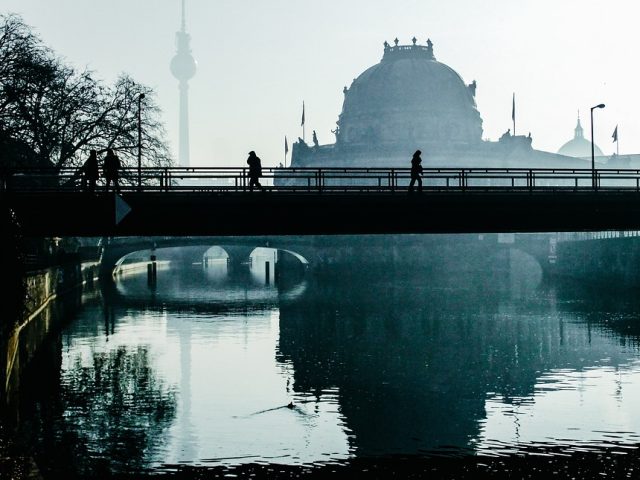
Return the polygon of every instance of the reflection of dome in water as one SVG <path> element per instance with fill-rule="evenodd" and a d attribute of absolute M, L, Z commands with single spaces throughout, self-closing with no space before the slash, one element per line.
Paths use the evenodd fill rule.
<path fill-rule="evenodd" d="M 591 142 L 584 138 L 583 129 L 580 122 L 580 119 L 578 118 L 575 130 L 575 135 L 573 139 L 566 143 L 559 149 L 557 153 L 563 155 L 574 157 L 591 157 Z M 594 147 L 594 156 L 602 156 L 603 153 L 596 144 Z"/>
<path fill-rule="evenodd" d="M 428 41 L 427 46 L 417 45 L 414 37 L 414 44 L 405 46 L 385 44 L 384 54 L 380 63 L 369 68 L 354 80 L 350 88 L 344 90 L 345 96 L 339 123 L 339 142 L 346 144 L 396 143 L 411 140 L 423 144 L 465 144 L 481 142 L 482 122 L 475 103 L 475 82 L 467 86 L 456 72 L 446 65 L 437 61 L 434 56 L 432 43 Z"/>

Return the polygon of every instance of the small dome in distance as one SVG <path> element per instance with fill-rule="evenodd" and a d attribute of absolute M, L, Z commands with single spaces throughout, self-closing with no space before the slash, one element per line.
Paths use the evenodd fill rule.
<path fill-rule="evenodd" d="M 591 142 L 583 137 L 584 135 L 579 116 L 575 130 L 574 138 L 566 143 L 559 149 L 557 153 L 562 155 L 580 158 L 591 157 Z M 603 156 L 603 153 L 597 145 L 594 145 L 594 156 Z"/>

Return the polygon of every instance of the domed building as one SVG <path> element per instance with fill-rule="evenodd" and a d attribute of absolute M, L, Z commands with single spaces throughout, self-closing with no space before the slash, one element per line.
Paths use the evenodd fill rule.
<path fill-rule="evenodd" d="M 392 46 L 385 41 L 382 60 L 355 78 L 349 87 L 343 89 L 344 97 L 343 106 L 334 130 L 335 144 L 320 145 L 314 137 L 314 146 L 309 145 L 300 138 L 293 144 L 291 167 L 407 167 L 414 150 L 421 149 L 424 167 L 561 167 L 578 168 L 586 166 L 585 161 L 552 153 L 533 150 L 531 136 L 516 136 L 508 132 L 495 142 L 483 140 L 482 120 L 475 101 L 477 85 L 475 80 L 468 84 L 449 66 L 436 60 L 433 43 L 429 40 L 422 46 L 414 36 L 410 45 L 400 45 L 397 38 Z"/>
<path fill-rule="evenodd" d="M 463 145 L 480 143 L 482 135 L 482 121 L 475 103 L 475 82 L 467 86 L 453 69 L 435 59 L 431 40 L 424 46 L 418 45 L 414 36 L 413 45 L 407 46 L 391 46 L 385 42 L 383 58 L 380 63 L 371 67 L 354 80 L 350 87 L 344 89 L 345 98 L 339 121 L 339 132 L 337 140 L 346 144 L 377 144 L 388 145 L 400 142 L 415 143 L 433 148 L 448 143 Z"/>
<path fill-rule="evenodd" d="M 573 139 L 567 142 L 559 149 L 557 153 L 566 156 L 582 158 L 590 158 L 592 153 L 591 150 L 591 142 L 584 138 L 583 129 L 580 122 L 580 118 L 578 116 L 574 137 Z M 594 156 L 603 156 L 603 153 L 599 147 L 594 144 Z"/>

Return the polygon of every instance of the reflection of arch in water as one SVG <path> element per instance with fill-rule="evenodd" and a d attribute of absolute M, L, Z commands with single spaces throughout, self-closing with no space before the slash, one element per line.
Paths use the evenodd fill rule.
<path fill-rule="evenodd" d="M 225 274 L 211 278 L 209 272 L 220 267 L 226 269 L 226 263 L 207 268 L 194 267 L 183 269 L 172 269 L 170 275 L 159 275 L 157 282 L 151 290 L 148 284 L 146 275 L 132 275 L 118 278 L 115 283 L 115 291 L 122 303 L 153 308 L 154 306 L 176 310 L 218 311 L 222 310 L 257 309 L 275 305 L 281 301 L 294 299 L 303 294 L 306 287 L 304 281 L 284 287 L 263 285 L 256 283 L 251 285 L 246 276 L 229 276 Z"/>

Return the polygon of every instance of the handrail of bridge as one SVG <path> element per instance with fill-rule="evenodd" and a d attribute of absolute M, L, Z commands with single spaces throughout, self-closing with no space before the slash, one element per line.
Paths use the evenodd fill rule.
<path fill-rule="evenodd" d="M 422 178 L 425 191 L 451 191 L 468 192 L 495 191 L 499 192 L 522 191 L 604 191 L 619 190 L 640 192 L 640 169 L 578 169 L 538 168 L 446 168 L 424 168 Z M 385 193 L 406 192 L 411 176 L 409 168 L 353 167 L 299 168 L 263 167 L 260 182 L 271 192 L 318 193 L 372 192 Z M 123 168 L 120 173 L 120 191 L 128 192 L 249 192 L 248 168 L 236 167 L 145 167 L 139 170 L 135 168 Z M 0 174 L 1 191 L 21 193 L 74 192 L 87 190 L 81 169 L 75 168 L 22 168 L 6 170 Z M 105 191 L 104 179 L 100 178 L 96 191 Z"/>

